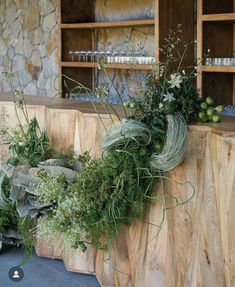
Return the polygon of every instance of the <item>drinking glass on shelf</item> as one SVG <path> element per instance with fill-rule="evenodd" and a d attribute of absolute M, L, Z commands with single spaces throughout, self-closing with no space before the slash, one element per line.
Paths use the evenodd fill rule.
<path fill-rule="evenodd" d="M 209 66 L 217 66 L 221 64 L 220 58 L 206 58 L 206 60 L 205 64 Z"/>
<path fill-rule="evenodd" d="M 106 51 L 107 63 L 112 63 L 112 59 L 113 61 L 112 56 L 112 51 Z"/>
<path fill-rule="evenodd" d="M 120 52 L 119 56 L 120 54 L 120 63 L 123 64 L 126 62 L 126 52 Z"/>
<path fill-rule="evenodd" d="M 139 57 L 138 58 L 138 64 L 146 64 L 146 57 L 141 56 Z"/>
<path fill-rule="evenodd" d="M 70 50 L 69 49 L 69 53 L 71 56 L 71 61 L 74 62 L 74 51 Z"/>
<path fill-rule="evenodd" d="M 118 63 L 118 52 L 114 52 L 112 53 L 113 59 L 113 63 Z"/>
<path fill-rule="evenodd" d="M 93 61 L 96 62 L 98 61 L 98 51 L 93 51 Z"/>
<path fill-rule="evenodd" d="M 81 61 L 81 51 L 77 51 L 79 50 L 75 51 L 75 55 L 77 56 L 77 60 L 78 62 Z"/>
<path fill-rule="evenodd" d="M 86 51 L 81 51 L 83 50 L 79 51 L 78 52 L 79 61 L 84 62 L 85 58 Z"/>
<path fill-rule="evenodd" d="M 87 62 L 92 62 L 93 55 L 93 51 L 87 51 Z"/>
<path fill-rule="evenodd" d="M 97 52 L 98 54 L 97 53 L 98 60 L 99 60 L 103 58 L 105 58 L 106 54 L 104 51 L 99 51 Z"/>

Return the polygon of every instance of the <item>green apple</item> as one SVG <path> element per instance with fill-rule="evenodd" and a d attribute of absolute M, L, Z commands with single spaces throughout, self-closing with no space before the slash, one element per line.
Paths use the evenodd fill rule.
<path fill-rule="evenodd" d="M 199 119 L 201 119 L 201 120 L 206 117 L 206 113 L 203 111 L 201 112 L 199 112 L 198 115 Z"/>
<path fill-rule="evenodd" d="M 208 106 L 206 102 L 203 102 L 200 104 L 201 108 L 206 110 Z"/>
<path fill-rule="evenodd" d="M 130 102 L 130 104 L 129 105 L 131 109 L 135 108 L 135 106 L 136 106 L 134 102 Z"/>
<path fill-rule="evenodd" d="M 206 103 L 211 106 L 212 105 L 214 104 L 214 101 L 212 97 L 207 97 L 206 99 Z"/>
<path fill-rule="evenodd" d="M 213 121 L 214 123 L 218 123 L 221 119 L 221 116 L 217 114 L 215 115 L 213 115 Z"/>
<path fill-rule="evenodd" d="M 224 107 L 221 105 L 217 106 L 215 109 L 218 113 L 222 113 L 224 111 Z"/>
<path fill-rule="evenodd" d="M 206 111 L 208 116 L 212 116 L 213 114 L 213 109 L 212 108 L 208 108 L 207 111 Z"/>

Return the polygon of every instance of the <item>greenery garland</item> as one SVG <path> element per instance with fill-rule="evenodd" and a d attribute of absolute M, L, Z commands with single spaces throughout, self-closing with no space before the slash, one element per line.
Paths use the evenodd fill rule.
<path fill-rule="evenodd" d="M 115 90 L 122 103 L 122 107 L 127 118 L 121 121 L 114 106 L 103 99 L 102 104 L 114 124 L 113 113 L 119 119 L 118 123 L 107 129 L 104 124 L 92 97 L 106 97 L 109 93 L 105 87 L 98 87 L 95 93 L 70 78 L 65 78 L 76 84 L 74 90 L 88 94 L 106 132 L 102 146 L 103 150 L 101 157 L 93 159 L 87 151 L 82 155 L 76 155 L 72 152 L 60 155 L 56 154 L 50 146 L 46 133 L 41 132 L 36 119 L 29 120 L 22 91 L 14 91 L 13 95 L 15 110 L 19 125 L 11 131 L 5 128 L 1 131 L 14 156 L 1 166 L 0 183 L 0 244 L 16 244 L 23 243 L 28 252 L 32 251 L 33 234 L 43 238 L 51 239 L 58 233 L 62 234 L 70 246 L 85 251 L 89 243 L 100 249 L 107 250 L 122 224 L 128 225 L 134 220 L 141 220 L 150 203 L 154 200 L 158 200 L 161 204 L 163 213 L 157 228 L 161 229 L 167 209 L 186 204 L 193 197 L 195 190 L 191 183 L 187 182 L 177 184 L 190 184 L 192 188 L 192 196 L 184 202 L 179 198 L 171 196 L 175 203 L 172 207 L 165 206 L 163 194 L 152 194 L 158 180 L 173 180 L 162 174 L 181 163 L 184 156 L 187 133 L 186 123 L 196 119 L 198 115 L 204 121 L 211 119 L 223 110 L 220 106 L 214 109 L 210 105 L 214 102 L 208 99 L 206 104 L 200 100 L 193 82 L 197 72 L 197 68 L 181 67 L 187 46 L 186 44 L 181 54 L 178 49 L 180 27 L 177 32 L 171 32 L 164 49 L 167 62 L 154 64 L 146 79 L 145 84 L 140 90 L 139 95 L 131 96 L 129 101 L 123 103 L 122 96 L 115 86 Z M 98 69 L 102 70 L 108 75 L 105 70 L 106 60 L 102 58 L 98 65 Z M 13 75 L 9 73 L 4 73 L 5 79 L 11 83 Z M 19 110 L 24 114 L 26 125 L 21 124 Z M 36 219 L 37 229 L 33 228 Z M 169 67 L 173 63 L 175 70 Z M 209 104 L 210 114 L 206 110 Z M 53 155 L 54 159 L 47 160 Z"/>

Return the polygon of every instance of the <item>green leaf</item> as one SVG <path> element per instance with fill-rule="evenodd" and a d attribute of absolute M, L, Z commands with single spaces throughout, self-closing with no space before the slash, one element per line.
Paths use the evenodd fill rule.
<path fill-rule="evenodd" d="M 9 198 L 6 197 L 4 190 L 4 182 L 6 179 L 7 178 L 5 173 L 1 172 L 0 175 L 0 208 L 8 210 L 7 209 L 10 207 L 11 203 L 9 199 Z"/>
<path fill-rule="evenodd" d="M 7 160 L 7 164 L 10 164 L 12 166 L 16 166 L 19 162 L 19 158 L 15 157 L 12 157 Z"/>

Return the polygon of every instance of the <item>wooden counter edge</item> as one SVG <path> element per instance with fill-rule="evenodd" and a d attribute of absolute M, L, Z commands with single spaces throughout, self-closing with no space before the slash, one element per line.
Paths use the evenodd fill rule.
<path fill-rule="evenodd" d="M 78 111 L 85 114 L 91 114 L 95 115 L 96 112 L 92 104 L 87 102 L 81 102 L 65 99 L 57 98 L 53 99 L 48 97 L 34 96 L 25 96 L 25 100 L 28 106 L 42 106 L 46 107 L 50 109 L 73 110 Z M 223 116 L 221 123 L 193 123 L 188 126 L 188 130 L 191 131 L 209 132 L 226 137 L 235 137 L 235 117 L 231 116 Z M 5 104 L 10 104 L 12 101 L 12 96 L 8 93 L 0 93 L 0 103 Z M 107 112 L 104 108 L 100 103 L 95 103 L 97 109 L 99 113 L 107 116 Z M 116 105 L 115 109 L 117 113 L 120 117 L 124 117 L 124 113 L 121 106 Z M 109 109 L 109 112 L 113 114 L 112 110 Z"/>

